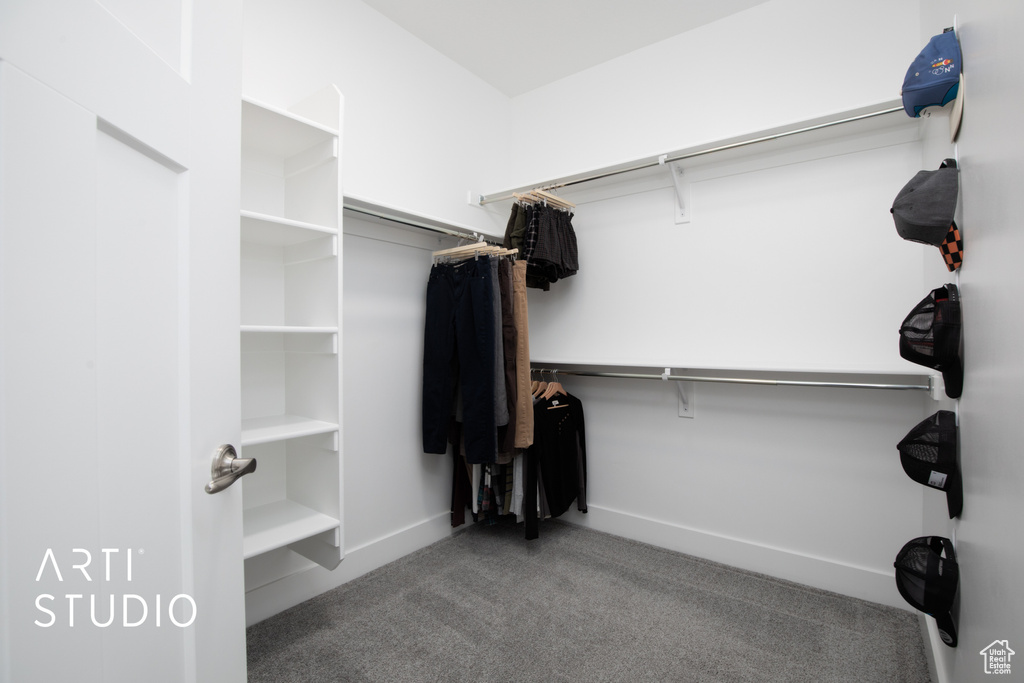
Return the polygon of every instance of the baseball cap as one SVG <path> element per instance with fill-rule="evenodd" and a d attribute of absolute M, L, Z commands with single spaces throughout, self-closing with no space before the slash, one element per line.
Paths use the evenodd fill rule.
<path fill-rule="evenodd" d="M 961 50 L 955 32 L 951 27 L 939 34 L 933 36 L 911 64 L 906 73 L 901 91 L 904 110 L 910 117 L 919 117 L 926 108 L 935 106 L 942 107 L 955 99 L 959 91 L 961 68 Z"/>
<path fill-rule="evenodd" d="M 901 325 L 899 346 L 901 356 L 908 361 L 941 371 L 948 398 L 959 398 L 962 392 L 963 380 L 963 364 L 960 351 L 961 331 L 961 312 L 958 288 L 953 284 L 947 284 L 933 290 L 910 312 Z"/>
<path fill-rule="evenodd" d="M 946 492 L 948 510 L 950 519 L 959 516 L 962 510 L 963 502 L 962 480 L 957 462 L 958 431 L 955 414 L 950 411 L 940 410 L 916 425 L 898 444 L 902 466 L 909 477 L 921 484 Z"/>
<path fill-rule="evenodd" d="M 963 245 L 959 230 L 953 220 L 959 191 L 957 162 L 952 158 L 944 160 L 935 171 L 919 171 L 898 193 L 890 210 L 898 233 L 905 240 L 936 246 L 940 249 L 949 271 L 954 271 L 960 267 L 963 257 Z"/>
<path fill-rule="evenodd" d="M 937 536 L 918 537 L 905 544 L 898 554 L 894 563 L 897 588 L 904 599 L 915 608 L 935 618 L 940 637 L 949 647 L 956 647 L 958 640 L 956 624 L 952 614 L 953 604 L 957 593 L 959 573 L 953 545 L 949 539 Z"/>

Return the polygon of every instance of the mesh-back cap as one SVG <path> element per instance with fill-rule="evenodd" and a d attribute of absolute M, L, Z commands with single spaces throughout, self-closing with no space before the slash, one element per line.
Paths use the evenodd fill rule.
<path fill-rule="evenodd" d="M 958 586 L 959 574 L 953 546 L 949 539 L 936 536 L 916 538 L 904 545 L 898 554 L 894 563 L 897 588 L 906 601 L 917 609 L 935 618 L 942 641 L 954 648 L 958 640 L 956 625 L 951 613 Z"/>
<path fill-rule="evenodd" d="M 944 491 L 947 497 L 947 504 L 950 519 L 961 515 L 963 503 L 962 481 L 957 461 L 958 431 L 955 414 L 941 409 L 915 426 L 898 444 L 902 467 L 910 478 L 924 485 Z"/>
<path fill-rule="evenodd" d="M 963 380 L 963 366 L 960 354 L 961 330 L 961 314 L 958 288 L 951 283 L 933 290 L 908 314 L 900 328 L 900 355 L 907 360 L 942 372 L 947 396 L 951 398 L 959 398 L 962 392 Z"/>

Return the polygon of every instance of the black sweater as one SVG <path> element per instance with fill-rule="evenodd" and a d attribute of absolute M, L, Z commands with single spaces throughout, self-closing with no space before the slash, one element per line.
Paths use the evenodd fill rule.
<path fill-rule="evenodd" d="M 524 494 L 524 514 L 526 518 L 526 539 L 537 538 L 536 483 L 539 471 L 551 516 L 558 517 L 566 511 L 575 499 L 579 511 L 586 512 L 586 452 L 584 418 L 582 402 L 574 396 L 567 394 L 559 394 L 547 399 L 537 401 L 534 406 L 534 442 L 527 452 L 526 483 Z"/>

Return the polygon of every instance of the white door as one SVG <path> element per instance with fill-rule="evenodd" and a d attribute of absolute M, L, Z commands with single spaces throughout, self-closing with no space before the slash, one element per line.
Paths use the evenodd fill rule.
<path fill-rule="evenodd" d="M 2 0 L 0 9 L 0 563 L 0 681 L 110 681 L 245 681 L 245 647 L 240 485 L 211 496 L 204 492 L 215 448 L 239 439 L 239 341 L 238 212 L 241 0 L 46 0 Z"/>

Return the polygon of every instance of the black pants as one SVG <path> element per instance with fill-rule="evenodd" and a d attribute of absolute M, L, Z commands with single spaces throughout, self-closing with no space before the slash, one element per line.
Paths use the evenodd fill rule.
<path fill-rule="evenodd" d="M 493 301 L 493 282 L 489 257 L 477 258 L 453 264 L 438 264 L 432 268 L 427 287 L 423 377 L 423 447 L 425 453 L 446 453 L 448 429 L 454 401 L 455 377 L 459 378 L 462 395 L 466 460 L 470 463 L 494 462 L 496 454 L 495 407 L 495 315 Z"/>

